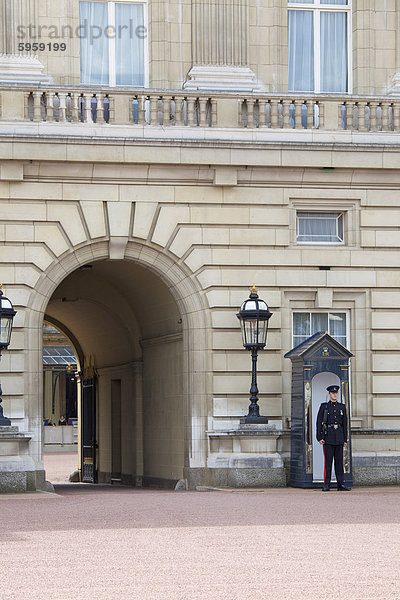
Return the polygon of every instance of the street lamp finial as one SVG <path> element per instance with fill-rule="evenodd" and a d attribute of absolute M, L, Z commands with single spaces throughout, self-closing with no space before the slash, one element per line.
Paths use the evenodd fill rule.
<path fill-rule="evenodd" d="M 251 293 L 253 294 L 257 294 L 258 293 L 258 289 L 257 289 L 255 284 L 253 283 L 252 287 L 249 288 Z"/>

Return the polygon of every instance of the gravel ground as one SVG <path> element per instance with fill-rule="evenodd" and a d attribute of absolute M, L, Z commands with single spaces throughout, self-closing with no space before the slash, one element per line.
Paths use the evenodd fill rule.
<path fill-rule="evenodd" d="M 47 480 L 53 483 L 67 483 L 69 480 L 69 475 L 73 472 L 78 469 L 78 451 L 74 452 L 46 452 L 44 455 L 44 468 L 45 466 Z"/>
<path fill-rule="evenodd" d="M 226 599 L 277 600 L 400 599 L 400 487 L 357 489 L 347 493 L 289 489 L 207 492 L 175 492 L 77 484 L 56 484 L 56 494 L 0 495 L 1 527 L 1 599 L 103 600 L 126 599 L 153 600 Z"/>

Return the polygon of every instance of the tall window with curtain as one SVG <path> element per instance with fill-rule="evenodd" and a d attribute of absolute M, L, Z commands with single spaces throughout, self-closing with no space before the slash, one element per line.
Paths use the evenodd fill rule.
<path fill-rule="evenodd" d="M 351 0 L 288 0 L 288 72 L 289 76 L 288 85 L 289 91 L 322 93 L 323 92 L 349 92 L 349 45 L 348 41 L 350 28 L 349 23 L 351 11 Z"/>
<path fill-rule="evenodd" d="M 293 318 L 293 337 L 292 342 L 294 347 L 303 342 L 312 335 L 318 332 L 324 332 L 326 331 L 340 343 L 344 346 L 348 348 L 349 338 L 348 334 L 349 322 L 349 315 L 345 312 L 294 312 L 292 316 Z"/>
<path fill-rule="evenodd" d="M 145 40 L 146 36 L 145 9 L 145 2 L 114 2 L 80 1 L 80 49 L 81 83 L 111 86 L 145 86 Z"/>

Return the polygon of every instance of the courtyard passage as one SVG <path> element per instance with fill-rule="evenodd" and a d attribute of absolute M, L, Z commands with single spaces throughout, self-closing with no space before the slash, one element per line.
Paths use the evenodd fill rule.
<path fill-rule="evenodd" d="M 79 484 L 55 484 L 56 494 L 38 493 L 0 496 L 1 526 L 1 600 L 126 600 L 188 600 L 195 599 L 258 600 L 391 599 L 400 599 L 400 488 L 356 489 L 348 493 L 290 489 L 195 492 L 179 492 Z"/>

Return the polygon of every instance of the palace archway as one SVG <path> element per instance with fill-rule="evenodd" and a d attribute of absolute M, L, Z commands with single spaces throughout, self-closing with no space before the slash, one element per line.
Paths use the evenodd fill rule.
<path fill-rule="evenodd" d="M 103 482 L 118 480 L 125 484 L 173 486 L 180 478 L 190 478 L 191 469 L 203 467 L 206 450 L 206 357 L 200 346 L 206 347 L 205 311 L 192 279 L 185 273 L 180 272 L 172 261 L 167 269 L 167 259 L 151 249 L 146 249 L 147 262 L 137 257 L 123 260 L 111 260 L 99 252 L 89 261 L 87 249 L 73 253 L 78 262 L 66 273 L 66 266 L 61 259 L 42 279 L 36 288 L 30 313 L 29 341 L 31 345 L 40 337 L 32 334 L 32 330 L 40 329 L 44 319 L 59 324 L 76 339 L 84 355 L 80 377 L 81 463 L 83 480 Z M 71 257 L 65 257 L 71 268 Z"/>

